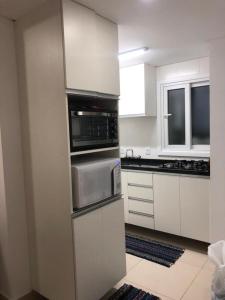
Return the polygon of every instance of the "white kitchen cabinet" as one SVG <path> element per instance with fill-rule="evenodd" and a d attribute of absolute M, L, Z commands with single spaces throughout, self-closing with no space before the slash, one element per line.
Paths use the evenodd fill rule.
<path fill-rule="evenodd" d="M 129 224 L 132 224 L 137 226 L 144 227 L 150 229 L 155 229 L 154 216 L 150 215 L 145 215 L 139 212 L 130 211 L 129 214 Z"/>
<path fill-rule="evenodd" d="M 152 187 L 153 183 L 153 175 L 150 173 L 140 172 L 134 171 L 132 172 L 128 172 L 127 175 L 127 180 L 128 184 L 141 185 L 143 185 L 147 187 Z"/>
<path fill-rule="evenodd" d="M 102 295 L 102 289 L 101 282 L 103 278 L 102 269 L 103 268 L 102 263 L 101 253 L 102 243 L 102 231 L 101 210 L 99 209 L 94 211 L 80 217 L 74 219 L 73 222 L 74 236 L 75 262 L 76 282 L 76 299 L 80 300 L 87 299 L 87 300 L 100 299 Z M 90 286 L 91 282 L 92 289 L 86 287 Z"/>
<path fill-rule="evenodd" d="M 209 242 L 209 180 L 200 178 L 180 177 L 180 192 L 181 214 L 181 235 L 190 238 L 202 241 Z"/>
<path fill-rule="evenodd" d="M 179 235 L 181 234 L 180 227 L 180 206 L 179 183 L 179 176 L 155 174 L 153 175 L 154 197 L 154 205 L 155 225 L 155 229 L 161 231 L 173 234 Z"/>
<path fill-rule="evenodd" d="M 123 213 L 123 200 L 118 200 L 108 205 L 73 219 L 75 261 L 76 283 L 76 300 L 98 300 L 123 277 L 124 277 L 126 272 L 125 253 L 125 233 Z"/>
<path fill-rule="evenodd" d="M 118 51 L 118 38 L 117 25 L 96 14 L 93 10 L 74 2 L 70 0 L 63 0 L 63 15 L 64 37 L 65 66 L 66 76 L 66 86 L 68 89 L 72 89 L 95 92 L 99 92 L 107 94 L 119 95 L 119 80 Z"/>
<path fill-rule="evenodd" d="M 124 215 L 125 223 L 128 223 L 128 203 L 127 186 L 127 172 L 122 171 L 121 174 L 121 183 L 122 193 L 124 200 Z"/>
<path fill-rule="evenodd" d="M 136 186 L 132 185 L 128 183 L 128 200 L 130 196 L 131 197 L 139 198 L 145 200 L 153 200 L 153 189 L 148 187 Z"/>
<path fill-rule="evenodd" d="M 120 95 L 119 69 L 118 52 L 118 26 L 110 21 L 96 14 L 96 34 L 97 38 L 96 47 L 96 65 L 97 87 L 97 91 L 106 94 L 116 95 Z"/>
<path fill-rule="evenodd" d="M 152 178 L 152 174 L 141 172 L 130 172 L 132 171 L 126 172 L 122 171 L 122 187 L 123 193 L 125 200 L 126 205 L 125 206 L 125 221 L 126 223 L 144 227 L 151 229 L 154 229 L 154 210 L 153 199 Z"/>
<path fill-rule="evenodd" d="M 104 268 L 102 271 L 103 275 L 102 283 L 106 291 L 110 290 L 116 283 L 126 275 L 126 270 L 125 247 L 125 234 L 124 217 L 123 200 L 119 200 L 109 205 L 103 207 L 102 211 L 103 249 L 102 261 Z"/>
<path fill-rule="evenodd" d="M 136 198 L 134 198 L 130 197 L 128 203 L 128 207 L 129 211 L 140 212 L 138 213 L 146 214 L 154 216 L 154 207 L 153 202 L 144 201 L 136 200 Z"/>
<path fill-rule="evenodd" d="M 124 67 L 120 69 L 120 95 L 119 110 L 120 116 L 126 117 L 139 116 L 156 116 L 156 80 L 155 67 L 145 64 L 133 65 L 135 66 Z"/>
<path fill-rule="evenodd" d="M 66 87 L 68 88 L 82 90 L 95 91 L 97 86 L 97 78 L 95 73 L 96 67 L 96 31 L 95 12 L 92 10 L 69 0 L 65 0 L 63 3 L 63 14 L 65 58 L 66 80 Z"/>
<path fill-rule="evenodd" d="M 198 240 L 206 242 L 209 242 L 209 178 L 204 178 L 192 177 L 184 175 L 162 174 L 132 171 L 126 171 L 122 170 L 122 188 L 125 201 L 125 221 L 126 223 L 157 230 Z"/>

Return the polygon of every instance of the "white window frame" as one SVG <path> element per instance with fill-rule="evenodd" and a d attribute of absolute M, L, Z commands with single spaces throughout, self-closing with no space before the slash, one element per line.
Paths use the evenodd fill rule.
<path fill-rule="evenodd" d="M 170 155 L 192 157 L 190 156 L 203 157 L 209 157 L 210 151 L 210 145 L 192 145 L 191 126 L 191 87 L 210 85 L 209 77 L 204 77 L 202 78 L 195 78 L 183 81 L 169 82 L 164 82 L 160 83 L 159 87 L 160 97 L 160 106 L 159 110 L 160 114 L 161 141 L 161 150 L 160 155 Z M 168 90 L 178 89 L 183 88 L 185 89 L 185 145 L 169 145 L 168 140 Z"/>

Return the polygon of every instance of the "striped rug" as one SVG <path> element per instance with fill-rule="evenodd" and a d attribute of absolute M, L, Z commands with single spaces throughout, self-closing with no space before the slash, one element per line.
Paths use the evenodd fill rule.
<path fill-rule="evenodd" d="M 126 234 L 126 252 L 130 254 L 134 255 L 159 264 L 164 266 L 169 267 L 175 263 L 180 256 L 184 253 L 184 249 L 168 244 L 155 241 L 144 238 L 136 235 Z"/>
<path fill-rule="evenodd" d="M 160 298 L 149 293 L 147 293 L 140 289 L 138 289 L 132 286 L 133 285 L 124 284 L 121 288 L 114 293 L 109 299 L 110 300 L 159 300 Z"/>

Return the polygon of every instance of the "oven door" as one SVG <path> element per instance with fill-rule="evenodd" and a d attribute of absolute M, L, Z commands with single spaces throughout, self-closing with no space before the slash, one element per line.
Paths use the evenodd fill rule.
<path fill-rule="evenodd" d="M 71 150 L 72 152 L 109 147 L 118 146 L 118 119 L 116 113 L 106 112 L 80 111 L 70 110 L 70 130 Z"/>

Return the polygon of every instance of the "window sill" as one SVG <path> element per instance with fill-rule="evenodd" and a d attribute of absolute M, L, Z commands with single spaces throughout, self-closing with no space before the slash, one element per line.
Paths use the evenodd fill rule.
<path fill-rule="evenodd" d="M 124 118 L 132 118 L 147 117 L 156 117 L 156 114 L 148 114 L 144 113 L 146 114 L 133 114 L 123 115 L 119 115 L 119 118 L 123 119 Z"/>
<path fill-rule="evenodd" d="M 209 158 L 210 156 L 210 152 L 208 151 L 195 151 L 197 150 L 184 151 L 162 150 L 158 155 L 162 157 L 165 156 L 184 157 L 189 158 L 187 157 L 196 158 Z"/>
<path fill-rule="evenodd" d="M 146 117 L 146 114 L 128 114 L 126 115 L 119 115 L 119 118 L 123 119 L 124 118 L 129 118 L 138 117 L 136 118 L 141 117 Z"/>

